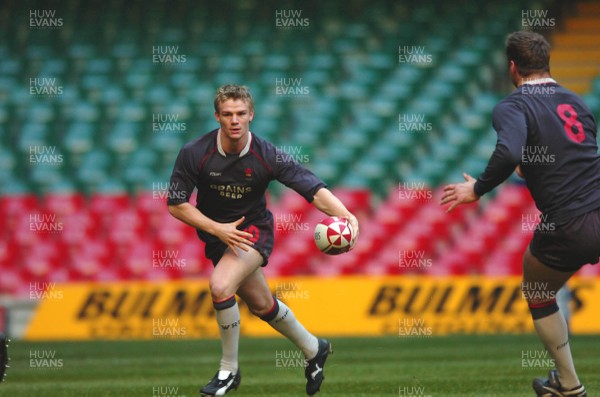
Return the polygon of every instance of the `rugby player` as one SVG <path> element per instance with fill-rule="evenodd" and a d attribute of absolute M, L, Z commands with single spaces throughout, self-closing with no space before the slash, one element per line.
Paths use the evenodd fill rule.
<path fill-rule="evenodd" d="M 464 173 L 466 182 L 445 186 L 441 204 L 450 204 L 447 211 L 452 211 L 457 205 L 477 201 L 481 196 L 495 188 L 515 171 L 523 177 L 541 215 L 541 222 L 523 256 L 523 293 L 528 302 L 535 330 L 557 366 L 546 377 L 533 380 L 533 388 L 538 396 L 587 396 L 586 390 L 578 378 L 570 350 L 567 324 L 556 303 L 556 293 L 582 265 L 597 263 L 600 257 L 600 160 L 597 143 L 597 126 L 591 111 L 576 94 L 561 86 L 551 78 L 549 64 L 550 46 L 544 37 L 534 32 L 520 31 L 509 35 L 506 42 L 506 52 L 510 76 L 516 90 L 494 107 L 493 124 L 498 136 L 496 147 L 485 170 L 477 180 Z M 532 154 L 541 152 L 553 155 L 538 157 Z"/>
<path fill-rule="evenodd" d="M 348 219 L 355 232 L 352 245 L 356 242 L 359 230 L 357 219 L 327 187 L 324 182 L 289 156 L 282 156 L 275 146 L 251 132 L 248 127 L 254 116 L 253 98 L 246 86 L 226 85 L 219 88 L 214 100 L 215 117 L 220 127 L 184 145 L 176 160 L 170 181 L 170 189 L 167 203 L 169 211 L 176 218 L 197 229 L 198 236 L 205 244 L 205 254 L 215 266 L 210 278 L 210 289 L 222 344 L 222 356 L 219 369 L 211 381 L 201 389 L 201 394 L 207 396 L 225 395 L 230 389 L 237 389 L 242 379 L 238 362 L 238 347 L 240 328 L 240 314 L 235 295 L 243 299 L 253 314 L 259 317 L 295 344 L 304 354 L 306 361 L 305 373 L 307 395 L 313 395 L 318 391 L 324 378 L 323 370 L 326 359 L 332 351 L 331 344 L 326 339 L 319 339 L 307 331 L 285 304 L 273 297 L 261 268 L 266 266 L 274 244 L 273 216 L 266 206 L 265 192 L 270 181 L 277 180 L 296 191 L 323 213 Z M 196 206 L 188 202 L 194 188 L 198 190 Z"/>

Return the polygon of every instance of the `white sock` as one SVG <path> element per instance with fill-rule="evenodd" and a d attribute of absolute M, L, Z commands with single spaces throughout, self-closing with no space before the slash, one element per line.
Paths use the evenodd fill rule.
<path fill-rule="evenodd" d="M 570 349 L 568 335 L 568 328 L 564 316 L 558 311 L 548 316 L 534 320 L 534 326 L 539 336 L 552 358 L 554 359 L 561 385 L 566 389 L 570 389 L 580 385 L 575 369 Z"/>
<path fill-rule="evenodd" d="M 301 349 L 307 359 L 311 359 L 315 357 L 318 351 L 318 339 L 306 330 L 302 324 L 296 319 L 291 309 L 282 302 L 278 300 L 279 309 L 274 318 L 270 320 L 265 320 L 277 331 L 289 339 L 300 349 Z"/>
<path fill-rule="evenodd" d="M 238 352 L 240 328 L 240 314 L 238 305 L 233 297 L 235 303 L 230 307 L 223 309 L 215 309 L 216 317 L 219 328 L 222 345 L 222 358 L 220 364 L 220 371 L 230 371 L 236 374 L 238 367 Z"/>

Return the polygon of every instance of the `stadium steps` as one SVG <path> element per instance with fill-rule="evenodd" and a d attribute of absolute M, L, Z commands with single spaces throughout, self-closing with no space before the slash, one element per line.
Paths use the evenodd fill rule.
<path fill-rule="evenodd" d="M 584 2 L 576 4 L 575 14 L 566 17 L 563 30 L 552 37 L 553 47 L 551 61 L 551 74 L 562 85 L 580 94 L 589 93 L 592 80 L 600 74 L 600 4 L 593 2 Z"/>

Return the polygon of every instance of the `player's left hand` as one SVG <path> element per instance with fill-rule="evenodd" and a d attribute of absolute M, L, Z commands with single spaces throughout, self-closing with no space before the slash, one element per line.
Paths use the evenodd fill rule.
<path fill-rule="evenodd" d="M 441 199 L 440 205 L 451 204 L 446 211 L 447 213 L 453 210 L 456 206 L 477 201 L 479 198 L 474 191 L 474 187 L 476 180 L 471 176 L 465 173 L 462 174 L 466 182 L 444 186 L 444 193 Z"/>

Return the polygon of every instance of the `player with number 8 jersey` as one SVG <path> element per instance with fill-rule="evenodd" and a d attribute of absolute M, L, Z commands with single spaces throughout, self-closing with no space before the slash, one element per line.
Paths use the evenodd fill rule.
<path fill-rule="evenodd" d="M 441 204 L 450 204 L 448 212 L 458 205 L 475 201 L 505 180 L 515 171 L 524 178 L 538 209 L 542 212 L 531 242 L 523 257 L 523 296 L 527 300 L 536 331 L 556 364 L 556 369 L 551 371 L 548 378 L 536 378 L 532 385 L 537 396 L 546 397 L 560 396 L 587 397 L 587 391 L 578 378 L 570 351 L 568 326 L 556 302 L 556 293 L 583 265 L 597 263 L 600 258 L 600 160 L 597 143 L 597 127 L 592 113 L 579 96 L 558 84 L 550 75 L 550 46 L 544 37 L 536 33 L 523 31 L 509 34 L 506 44 L 506 52 L 511 80 L 517 89 L 493 108 L 493 125 L 498 135 L 497 144 L 485 170 L 478 179 L 463 174 L 467 182 L 445 186 Z"/>
<path fill-rule="evenodd" d="M 496 106 L 493 112 L 493 125 L 498 134 L 496 149 L 486 170 L 478 179 L 474 187 L 476 195 L 481 196 L 490 191 L 509 176 L 518 164 L 538 208 L 547 222 L 561 223 L 600 207 L 600 161 L 596 139 L 596 123 L 590 110 L 576 94 L 560 85 L 550 77 L 532 79 L 524 78 L 518 88 Z"/>

